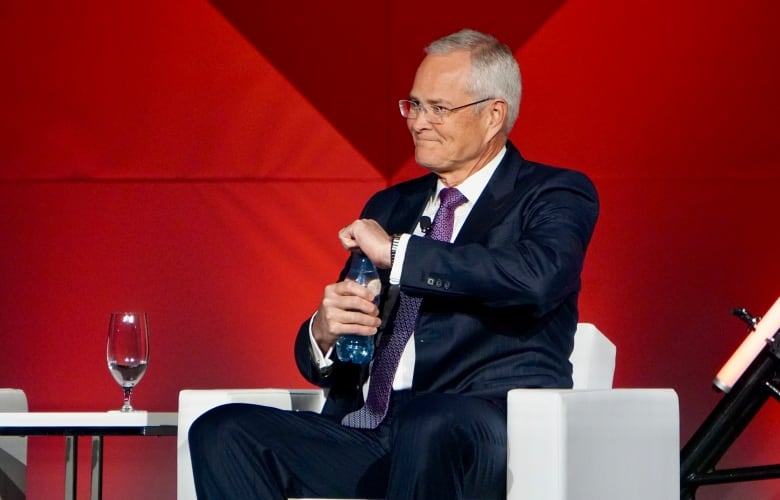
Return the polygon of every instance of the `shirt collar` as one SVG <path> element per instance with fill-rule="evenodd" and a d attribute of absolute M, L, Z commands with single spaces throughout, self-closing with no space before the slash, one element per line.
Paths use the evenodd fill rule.
<path fill-rule="evenodd" d="M 484 167 L 468 177 L 460 184 L 455 187 L 468 199 L 468 203 L 474 203 L 479 197 L 505 155 L 506 149 L 505 145 Z M 435 198 L 438 199 L 438 194 L 442 189 L 446 187 L 443 182 L 439 179 L 437 183 Z"/>

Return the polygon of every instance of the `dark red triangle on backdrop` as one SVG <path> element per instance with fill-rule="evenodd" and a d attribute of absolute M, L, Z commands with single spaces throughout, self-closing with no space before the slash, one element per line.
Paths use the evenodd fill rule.
<path fill-rule="evenodd" d="M 254 0 L 211 0 L 213 4 L 240 33 L 292 83 L 388 180 L 409 159 L 412 152 L 408 134 L 398 114 L 396 101 L 407 95 L 424 46 L 434 39 L 466 27 L 491 33 L 517 51 L 562 4 L 564 0 L 500 1 L 491 3 L 489 7 L 472 2 L 416 2 L 408 1 L 366 2 L 362 0 L 348 0 L 340 2 L 258 2 Z M 279 113 L 284 114 L 284 102 L 279 102 Z M 515 23 L 507 23 L 507 16 L 517 19 Z"/>

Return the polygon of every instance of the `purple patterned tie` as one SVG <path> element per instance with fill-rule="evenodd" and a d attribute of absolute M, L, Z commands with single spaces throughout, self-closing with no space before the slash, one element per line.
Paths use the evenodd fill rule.
<path fill-rule="evenodd" d="M 375 429 L 386 415 L 392 390 L 392 384 L 401 355 L 409 338 L 415 329 L 421 298 L 408 296 L 401 291 L 399 304 L 392 334 L 382 336 L 371 370 L 371 380 L 365 405 L 360 409 L 346 415 L 342 420 L 342 424 L 349 427 L 368 429 Z M 431 231 L 425 236 L 435 240 L 449 242 L 453 233 L 455 209 L 468 200 L 457 188 L 443 188 L 439 195 L 441 204 L 435 216 Z"/>

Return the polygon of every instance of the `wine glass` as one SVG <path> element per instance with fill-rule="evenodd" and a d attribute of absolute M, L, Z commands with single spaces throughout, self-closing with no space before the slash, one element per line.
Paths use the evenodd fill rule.
<path fill-rule="evenodd" d="M 141 379 L 145 373 L 149 357 L 149 334 L 147 314 L 142 312 L 115 312 L 110 315 L 106 354 L 108 367 L 114 379 L 124 390 L 124 402 L 120 412 L 130 412 L 135 411 L 130 402 L 131 393 L 134 387 Z"/>

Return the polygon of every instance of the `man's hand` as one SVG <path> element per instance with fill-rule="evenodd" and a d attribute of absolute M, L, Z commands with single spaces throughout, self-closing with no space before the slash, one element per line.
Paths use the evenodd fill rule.
<path fill-rule="evenodd" d="M 358 219 L 341 229 L 338 234 L 341 242 L 345 249 L 350 250 L 360 249 L 372 262 L 378 269 L 387 269 L 391 267 L 391 252 L 392 238 L 375 220 L 369 219 Z"/>
<path fill-rule="evenodd" d="M 374 296 L 373 292 L 353 281 L 348 280 L 326 286 L 323 298 L 312 325 L 312 333 L 321 351 L 325 353 L 333 346 L 340 335 L 344 334 L 375 335 L 381 323 L 379 316 L 379 308 L 373 303 Z"/>

